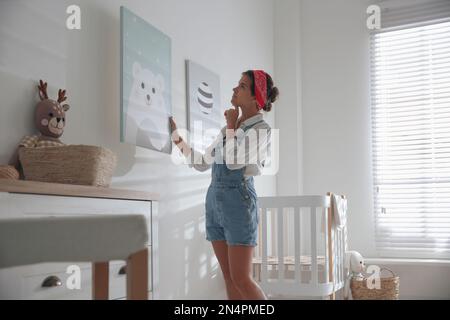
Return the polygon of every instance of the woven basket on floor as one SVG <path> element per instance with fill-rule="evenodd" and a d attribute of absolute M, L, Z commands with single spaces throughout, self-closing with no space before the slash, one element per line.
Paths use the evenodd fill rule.
<path fill-rule="evenodd" d="M 398 300 L 399 296 L 399 277 L 395 275 L 395 273 L 390 270 L 386 268 L 381 268 L 380 271 L 380 289 L 373 288 L 372 290 L 367 287 L 367 277 L 360 277 L 352 278 L 350 285 L 352 296 L 354 300 Z M 384 270 L 389 271 L 392 275 L 388 277 L 382 277 L 381 272 Z"/>
<path fill-rule="evenodd" d="M 111 178 L 116 165 L 116 155 L 110 150 L 102 147 L 83 145 L 67 145 L 62 146 L 39 148 L 27 148 L 23 147 L 19 149 L 19 158 L 23 168 L 25 180 L 59 183 L 108 187 L 111 181 Z"/>
<path fill-rule="evenodd" d="M 19 179 L 19 173 L 15 168 L 14 166 L 6 165 L 0 165 L 0 179 L 12 179 L 16 180 Z"/>

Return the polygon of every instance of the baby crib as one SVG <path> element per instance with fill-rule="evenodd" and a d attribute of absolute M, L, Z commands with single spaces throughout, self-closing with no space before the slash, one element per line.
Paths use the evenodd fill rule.
<path fill-rule="evenodd" d="M 335 222 L 335 206 L 331 206 L 333 194 L 329 192 L 326 196 L 316 195 L 269 197 L 258 197 L 259 213 L 259 240 L 254 252 L 253 263 L 253 276 L 267 295 L 295 296 L 299 297 L 335 299 L 335 292 L 343 288 L 346 277 L 344 267 L 345 252 L 347 251 L 347 229 L 346 224 L 338 226 Z M 339 199 L 345 199 L 345 196 L 338 195 Z"/>

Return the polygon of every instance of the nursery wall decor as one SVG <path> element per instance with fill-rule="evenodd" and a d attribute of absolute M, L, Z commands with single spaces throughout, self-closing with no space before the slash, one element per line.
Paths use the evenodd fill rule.
<path fill-rule="evenodd" d="M 207 146 L 212 142 L 219 132 L 222 126 L 221 122 L 223 111 L 220 105 L 220 79 L 218 75 L 204 67 L 190 60 L 186 60 L 186 72 L 188 116 L 188 129 L 190 132 L 191 141 L 196 147 L 200 151 L 204 152 Z"/>
<path fill-rule="evenodd" d="M 166 35 L 141 18 L 122 6 L 121 11 L 121 142 L 126 142 L 147 148 L 170 154 L 172 149 L 169 119 L 172 113 L 171 102 L 171 39 Z"/>

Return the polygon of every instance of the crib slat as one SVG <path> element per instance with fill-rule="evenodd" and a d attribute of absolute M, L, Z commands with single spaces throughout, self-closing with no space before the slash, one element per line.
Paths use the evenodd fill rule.
<path fill-rule="evenodd" d="M 261 282 L 267 283 L 268 276 L 267 267 L 267 216 L 268 216 L 267 212 L 267 208 L 261 208 L 261 216 L 262 236 L 262 240 L 261 244 L 262 246 L 262 254 L 261 275 Z"/>
<path fill-rule="evenodd" d="M 333 214 L 331 206 L 331 199 L 332 193 L 327 191 L 327 217 L 328 223 L 327 227 L 328 243 L 328 252 L 329 281 L 335 284 L 335 251 L 334 234 L 332 226 L 332 216 Z M 330 296 L 330 300 L 335 300 L 335 293 L 333 292 Z"/>
<path fill-rule="evenodd" d="M 258 239 L 257 250 L 254 251 L 256 256 L 256 257 L 261 258 L 262 256 L 262 245 L 261 247 L 262 239 L 262 230 L 261 223 L 259 223 L 258 228 Z M 258 221 L 261 221 L 262 213 L 261 213 L 262 211 L 260 207 L 258 209 Z"/>
<path fill-rule="evenodd" d="M 283 241 L 284 236 L 283 227 L 283 207 L 278 207 L 277 210 L 277 239 L 278 251 L 277 249 L 278 255 L 278 278 L 280 282 L 283 278 L 284 266 L 284 262 Z"/>
<path fill-rule="evenodd" d="M 276 223 L 277 215 L 276 217 L 277 210 L 275 209 L 271 209 L 271 212 L 269 216 L 270 226 L 270 232 L 268 232 L 268 239 L 270 239 L 270 247 L 268 247 L 268 251 L 270 255 L 274 256 L 276 251 L 276 231 L 277 233 L 276 227 Z"/>
<path fill-rule="evenodd" d="M 336 274 L 336 283 L 338 284 L 340 281 L 340 268 L 339 264 L 340 248 L 339 234 L 339 230 L 335 227 L 335 233 L 336 247 L 335 256 Z"/>
<path fill-rule="evenodd" d="M 313 285 L 317 285 L 318 281 L 317 257 L 317 244 L 316 223 L 316 207 L 310 207 L 311 225 L 311 278 L 311 282 Z"/>
<path fill-rule="evenodd" d="M 338 268 L 339 282 L 343 281 L 342 280 L 342 274 L 341 270 L 342 268 L 341 259 L 338 258 L 342 255 L 342 245 L 341 236 L 341 232 L 338 228 L 337 232 L 338 236 L 339 246 L 338 256 L 336 257 L 337 261 Z"/>
<path fill-rule="evenodd" d="M 301 210 L 297 207 L 295 207 L 294 210 L 294 242 L 295 240 L 294 248 L 295 258 L 294 256 L 295 268 L 295 281 L 300 283 L 301 281 L 300 263 L 301 251 L 301 237 L 300 239 L 301 233 L 300 218 L 300 214 L 299 210 Z"/>
<path fill-rule="evenodd" d="M 340 228 L 338 231 L 339 250 L 338 262 L 339 270 L 339 283 L 342 283 L 343 279 L 343 265 L 342 261 L 343 253 L 343 244 L 342 231 Z"/>
<path fill-rule="evenodd" d="M 340 270 L 340 282 L 344 281 L 343 280 L 343 265 L 341 257 L 343 256 L 343 247 L 342 234 L 342 230 L 339 230 L 339 234 L 340 250 L 339 262 Z"/>
<path fill-rule="evenodd" d="M 334 271 L 334 279 L 336 284 L 337 284 L 339 280 L 338 269 L 338 257 L 339 247 L 338 240 L 338 236 L 336 228 L 334 228 L 333 231 L 334 249 L 335 247 L 334 254 L 334 265 L 333 263 Z"/>
<path fill-rule="evenodd" d="M 324 220 L 323 218 L 324 224 L 325 225 L 321 227 L 325 230 L 325 267 L 325 283 L 328 283 L 329 281 L 329 265 L 328 237 L 328 219 L 327 208 L 325 207 L 323 207 L 322 213 L 324 216 Z"/>

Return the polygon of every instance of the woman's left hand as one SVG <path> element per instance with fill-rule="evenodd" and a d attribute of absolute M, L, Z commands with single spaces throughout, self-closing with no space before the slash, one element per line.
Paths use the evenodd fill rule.
<path fill-rule="evenodd" d="M 232 108 L 225 110 L 224 115 L 226 119 L 228 129 L 235 129 L 235 126 L 239 115 L 239 111 L 237 106 L 234 106 L 234 108 Z"/>

